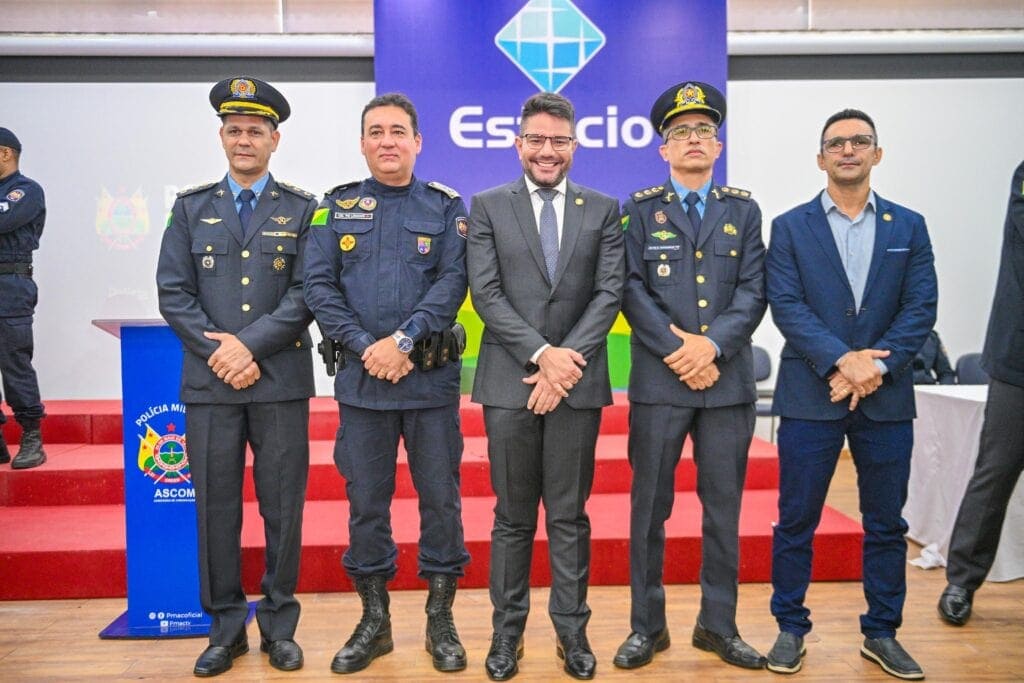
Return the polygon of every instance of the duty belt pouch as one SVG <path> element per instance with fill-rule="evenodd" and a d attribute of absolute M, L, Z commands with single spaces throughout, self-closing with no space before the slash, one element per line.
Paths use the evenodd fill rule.
<path fill-rule="evenodd" d="M 420 370 L 425 372 L 433 369 L 437 367 L 438 345 L 438 341 L 439 335 L 431 335 L 418 342 L 419 357 L 417 363 Z"/>

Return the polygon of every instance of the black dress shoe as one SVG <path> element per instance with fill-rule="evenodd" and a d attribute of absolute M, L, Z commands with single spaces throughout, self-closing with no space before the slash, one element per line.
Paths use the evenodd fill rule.
<path fill-rule="evenodd" d="M 767 655 L 767 668 L 775 673 L 790 674 L 798 672 L 802 666 L 802 659 L 806 652 L 806 647 L 802 637 L 784 631 L 779 633 L 774 645 Z"/>
<path fill-rule="evenodd" d="M 594 678 L 596 667 L 596 659 L 589 644 L 585 633 L 581 632 L 559 637 L 555 655 L 564 660 L 564 669 L 571 677 L 581 680 L 588 680 Z"/>
<path fill-rule="evenodd" d="M 861 655 L 865 658 L 878 663 L 885 672 L 893 676 L 906 680 L 919 680 L 925 677 L 921 668 L 916 662 L 902 647 L 895 638 L 886 637 L 874 639 L 866 638 L 861 649 Z"/>
<path fill-rule="evenodd" d="M 666 628 L 650 637 L 632 631 L 625 641 L 619 647 L 613 660 L 615 667 L 627 669 L 637 668 L 652 662 L 655 653 L 663 651 L 670 646 L 669 630 Z"/>
<path fill-rule="evenodd" d="M 491 680 L 502 681 L 510 679 L 518 673 L 518 660 L 523 657 L 524 651 L 522 636 L 494 634 L 490 648 L 485 661 L 485 668 L 488 676 Z"/>
<path fill-rule="evenodd" d="M 243 638 L 229 646 L 210 646 L 200 655 L 195 664 L 193 672 L 195 676 L 204 677 L 216 676 L 229 670 L 232 666 L 233 659 L 247 653 L 249 649 L 248 642 L 243 633 Z"/>
<path fill-rule="evenodd" d="M 953 584 L 948 584 L 940 597 L 938 604 L 938 610 L 941 617 L 948 623 L 959 626 L 964 625 L 969 619 L 972 611 L 973 591 L 964 588 Z"/>
<path fill-rule="evenodd" d="M 294 640 L 286 639 L 271 641 L 265 638 L 261 638 L 261 651 L 269 654 L 269 661 L 274 668 L 284 671 L 293 671 L 301 668 L 304 662 L 303 651 Z"/>
<path fill-rule="evenodd" d="M 5 440 L 1 431 L 0 434 L 0 464 L 5 464 L 11 462 L 11 457 Z"/>
<path fill-rule="evenodd" d="M 738 634 L 728 637 L 718 634 L 706 629 L 698 619 L 693 632 L 692 641 L 693 646 L 699 649 L 716 653 L 723 661 L 740 667 L 752 669 L 763 669 L 766 664 L 766 659 L 750 646 L 743 641 Z"/>
<path fill-rule="evenodd" d="M 37 467 L 46 462 L 47 457 L 43 447 L 40 430 L 37 428 L 24 431 L 20 443 L 19 455 L 15 456 L 11 464 L 12 469 L 27 469 Z"/>

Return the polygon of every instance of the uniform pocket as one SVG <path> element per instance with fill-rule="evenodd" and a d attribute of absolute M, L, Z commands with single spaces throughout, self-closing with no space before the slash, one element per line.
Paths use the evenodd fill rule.
<path fill-rule="evenodd" d="M 197 238 L 193 240 L 191 251 L 193 255 L 195 266 L 200 277 L 211 277 L 222 276 L 227 272 L 228 242 L 227 237 L 210 237 L 206 238 Z"/>

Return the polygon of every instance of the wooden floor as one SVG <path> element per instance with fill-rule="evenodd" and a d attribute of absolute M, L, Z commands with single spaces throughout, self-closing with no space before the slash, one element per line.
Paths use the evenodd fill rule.
<path fill-rule="evenodd" d="M 812 585 L 808 598 L 816 628 L 807 638 L 808 652 L 802 672 L 786 679 L 764 671 L 748 672 L 722 663 L 716 656 L 693 649 L 688 640 L 699 602 L 698 586 L 667 586 L 669 624 L 675 643 L 649 666 L 633 671 L 618 670 L 610 663 L 618 645 L 628 632 L 629 595 L 627 587 L 597 587 L 589 592 L 593 616 L 588 632 L 598 660 L 598 678 L 611 680 L 714 681 L 780 680 L 845 682 L 895 680 L 861 657 L 858 617 L 864 606 L 860 583 L 821 583 Z M 192 681 L 191 668 L 205 640 L 100 641 L 96 634 L 125 609 L 123 599 L 0 602 L 0 681 L 141 680 Z M 343 678 L 330 673 L 329 665 L 334 653 L 349 635 L 359 616 L 358 598 L 352 594 L 310 594 L 301 596 L 303 614 L 296 638 L 305 650 L 305 668 L 288 674 L 273 670 L 259 650 L 257 626 L 249 627 L 250 653 L 236 660 L 233 669 L 217 680 L 337 680 L 360 681 L 487 680 L 482 667 L 490 634 L 490 606 L 486 590 L 465 590 L 458 593 L 455 610 L 457 624 L 469 657 L 468 670 L 454 674 L 435 673 L 423 648 L 425 591 L 392 591 L 395 651 L 373 663 L 367 670 Z M 945 581 L 942 570 L 924 571 L 908 565 L 908 594 L 900 640 L 933 681 L 1024 681 L 1024 581 L 986 585 L 977 593 L 973 620 L 964 628 L 948 627 L 938 619 L 935 606 Z M 515 681 L 568 680 L 554 654 L 554 634 L 546 614 L 547 589 L 532 591 L 533 615 L 525 633 L 526 653 Z M 744 639 L 764 653 L 770 648 L 777 631 L 769 612 L 770 585 L 764 584 L 741 584 L 738 623 Z M 841 460 L 828 503 L 858 518 L 852 461 L 847 458 Z"/>

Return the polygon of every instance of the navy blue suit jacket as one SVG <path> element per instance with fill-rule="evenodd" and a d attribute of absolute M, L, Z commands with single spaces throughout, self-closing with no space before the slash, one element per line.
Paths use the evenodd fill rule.
<path fill-rule="evenodd" d="M 828 377 L 836 371 L 835 362 L 848 351 L 868 348 L 888 350 L 892 353 L 883 360 L 888 369 L 881 387 L 861 401 L 859 409 L 874 421 L 908 420 L 915 417 L 912 363 L 936 320 L 937 286 L 932 249 L 923 216 L 876 195 L 876 231 L 874 249 L 860 309 L 856 310 L 854 298 L 819 197 L 774 219 L 766 262 L 766 293 L 774 321 L 785 339 L 773 402 L 773 413 L 786 417 L 814 420 L 840 420 L 848 411 L 848 401 L 830 403 Z"/>

